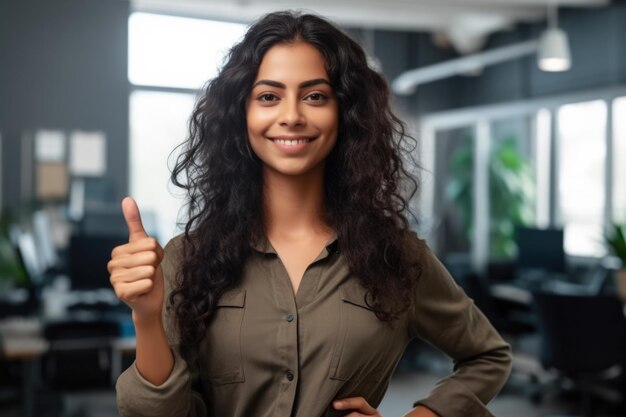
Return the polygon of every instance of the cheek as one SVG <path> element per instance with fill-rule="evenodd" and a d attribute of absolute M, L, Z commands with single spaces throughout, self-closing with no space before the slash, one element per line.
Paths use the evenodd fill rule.
<path fill-rule="evenodd" d="M 247 112 L 246 119 L 248 130 L 249 135 L 259 135 L 264 133 L 271 126 L 272 122 L 272 116 L 271 112 L 266 111 L 262 111 L 258 109 L 251 109 Z"/>
<path fill-rule="evenodd" d="M 330 111 L 318 119 L 318 125 L 321 130 L 325 131 L 327 135 L 331 136 L 331 135 L 335 137 L 335 141 L 338 132 L 339 126 L 338 116 L 335 109 L 334 111 Z"/>

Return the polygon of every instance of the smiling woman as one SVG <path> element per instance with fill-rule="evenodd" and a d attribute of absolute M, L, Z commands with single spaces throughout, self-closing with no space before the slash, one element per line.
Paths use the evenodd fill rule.
<path fill-rule="evenodd" d="M 265 16 L 250 27 L 243 40 L 232 48 L 225 64 L 197 103 L 190 124 L 190 133 L 173 172 L 173 181 L 187 192 L 189 219 L 184 234 L 171 240 L 164 249 L 144 231 L 137 206 L 131 198 L 122 201 L 130 242 L 116 248 L 108 265 L 115 293 L 132 308 L 137 340 L 136 362 L 120 376 L 116 387 L 121 416 L 261 417 L 379 416 L 378 408 L 404 349 L 413 338 L 421 337 L 448 354 L 455 361 L 455 373 L 442 381 L 427 397 L 406 406 L 410 417 L 490 416 L 485 404 L 499 392 L 510 370 L 510 349 L 423 242 L 409 227 L 405 212 L 418 184 L 405 171 L 401 152 L 407 139 L 403 125 L 390 109 L 388 87 L 382 76 L 370 68 L 361 47 L 330 23 L 314 15 L 280 12 Z"/>
<path fill-rule="evenodd" d="M 316 48 L 306 42 L 296 42 L 292 44 L 278 45 L 269 50 L 263 59 L 247 103 L 246 115 L 249 141 L 254 152 L 263 162 L 266 181 L 273 175 L 323 175 L 323 163 L 337 141 L 338 119 L 338 104 L 326 71 L 324 58 Z"/>

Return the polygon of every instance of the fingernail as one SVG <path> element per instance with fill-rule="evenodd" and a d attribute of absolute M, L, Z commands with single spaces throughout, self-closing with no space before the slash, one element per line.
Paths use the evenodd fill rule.
<path fill-rule="evenodd" d="M 333 403 L 335 407 L 340 407 L 343 403 L 340 401 L 334 401 L 334 403 Z"/>

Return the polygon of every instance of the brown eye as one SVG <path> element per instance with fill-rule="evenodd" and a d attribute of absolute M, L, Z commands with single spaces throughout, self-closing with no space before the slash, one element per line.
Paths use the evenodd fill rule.
<path fill-rule="evenodd" d="M 257 100 L 264 102 L 269 102 L 274 101 L 278 99 L 274 94 L 269 93 L 265 93 L 258 96 Z"/>
<path fill-rule="evenodd" d="M 317 102 L 325 100 L 327 98 L 324 94 L 318 93 L 312 93 L 305 98 L 310 101 L 315 101 Z"/>

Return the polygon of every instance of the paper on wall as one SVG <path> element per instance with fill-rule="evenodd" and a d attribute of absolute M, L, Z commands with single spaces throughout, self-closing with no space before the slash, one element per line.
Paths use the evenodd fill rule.
<path fill-rule="evenodd" d="M 60 198 L 64 198 L 67 196 L 69 184 L 66 163 L 50 162 L 37 163 L 36 182 L 36 194 L 39 199 Z"/>
<path fill-rule="evenodd" d="M 105 174 L 106 170 L 106 137 L 104 132 L 99 131 L 95 132 L 75 131 L 71 133 L 70 142 L 70 172 L 75 176 L 101 176 Z"/>
<path fill-rule="evenodd" d="M 63 131 L 47 130 L 40 130 L 35 133 L 35 157 L 37 162 L 62 162 L 65 158 L 65 135 Z"/>

